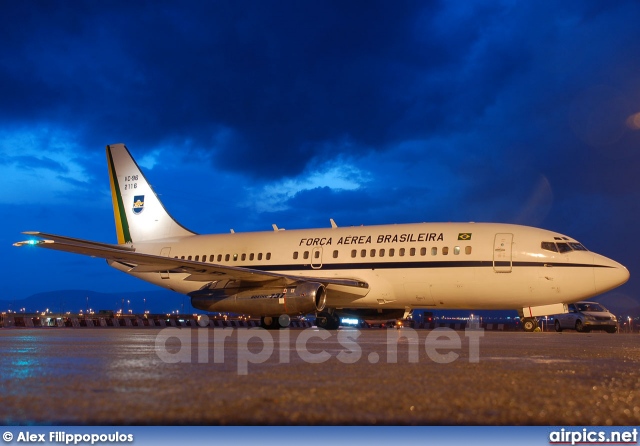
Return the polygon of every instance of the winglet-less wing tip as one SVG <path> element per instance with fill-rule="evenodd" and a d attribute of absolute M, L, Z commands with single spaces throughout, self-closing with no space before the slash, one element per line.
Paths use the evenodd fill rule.
<path fill-rule="evenodd" d="M 25 246 L 32 246 L 44 244 L 49 243 L 55 243 L 51 240 L 27 240 L 25 241 L 17 242 L 12 245 L 18 247 Z"/>

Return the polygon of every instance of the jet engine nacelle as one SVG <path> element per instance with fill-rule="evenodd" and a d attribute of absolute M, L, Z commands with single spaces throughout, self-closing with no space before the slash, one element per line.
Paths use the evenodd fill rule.
<path fill-rule="evenodd" d="M 242 290 L 228 296 L 229 289 L 225 289 L 223 295 L 220 290 L 204 288 L 198 291 L 190 293 L 192 306 L 198 309 L 217 312 L 228 312 L 260 316 L 298 315 L 318 312 L 324 309 L 326 302 L 326 289 L 321 283 L 311 282 L 298 282 L 286 287 L 265 287 Z"/>

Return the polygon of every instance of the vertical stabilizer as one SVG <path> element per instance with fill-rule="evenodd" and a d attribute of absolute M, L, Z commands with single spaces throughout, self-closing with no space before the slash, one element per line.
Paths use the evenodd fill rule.
<path fill-rule="evenodd" d="M 106 148 L 118 244 L 122 244 L 174 237 L 193 235 L 195 234 L 183 227 L 170 216 L 149 184 L 124 144 L 113 144 Z"/>

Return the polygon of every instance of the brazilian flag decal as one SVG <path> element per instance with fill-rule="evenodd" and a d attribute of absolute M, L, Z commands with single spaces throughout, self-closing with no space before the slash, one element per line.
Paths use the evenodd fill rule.
<path fill-rule="evenodd" d="M 458 238 L 458 240 L 462 240 L 466 241 L 471 240 L 472 234 L 473 233 L 459 233 Z"/>

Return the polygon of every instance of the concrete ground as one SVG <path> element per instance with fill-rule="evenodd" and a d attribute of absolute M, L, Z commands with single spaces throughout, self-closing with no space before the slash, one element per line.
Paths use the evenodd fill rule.
<path fill-rule="evenodd" d="M 0 423 L 7 424 L 283 424 L 548 425 L 640 425 L 640 338 L 637 334 L 577 333 L 472 332 L 445 330 L 382 329 L 323 331 L 318 329 L 269 331 L 258 329 L 155 329 L 151 328 L 89 329 L 0 329 Z"/>

